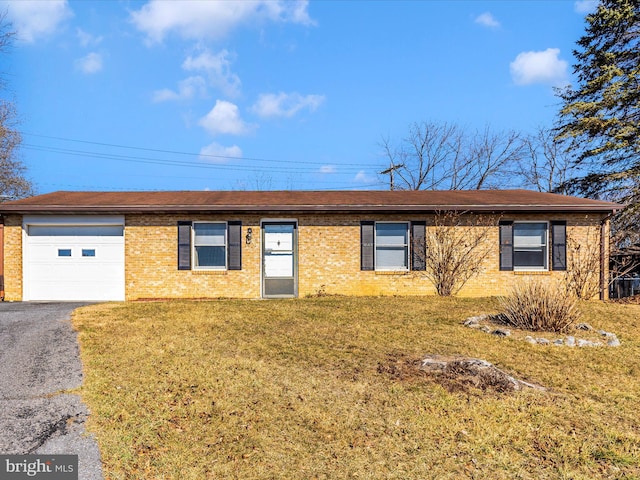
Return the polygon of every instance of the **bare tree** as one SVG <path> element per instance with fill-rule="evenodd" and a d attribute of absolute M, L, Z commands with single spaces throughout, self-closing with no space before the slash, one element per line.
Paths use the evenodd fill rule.
<path fill-rule="evenodd" d="M 523 155 L 518 163 L 517 175 L 523 180 L 525 186 L 541 192 L 567 193 L 567 181 L 576 173 L 574 159 L 566 149 L 555 137 L 555 132 L 545 127 L 538 127 L 536 131 L 524 139 Z"/>
<path fill-rule="evenodd" d="M 630 274 L 640 272 L 640 203 L 629 203 L 624 209 L 613 217 L 611 221 L 611 248 L 610 261 L 611 279 L 614 280 Z M 633 188 L 640 190 L 640 179 L 634 180 L 639 185 Z"/>
<path fill-rule="evenodd" d="M 493 132 L 488 126 L 482 131 L 476 132 L 472 138 L 468 152 L 468 157 L 464 167 L 467 173 L 464 182 L 459 182 L 456 189 L 469 189 L 504 188 L 506 184 L 512 183 L 504 177 L 512 178 L 511 173 L 515 165 L 521 160 L 524 150 L 524 145 L 520 134 L 514 131 Z"/>
<path fill-rule="evenodd" d="M 31 183 L 25 176 L 26 168 L 18 156 L 18 149 L 21 142 L 21 136 L 16 127 L 15 121 L 16 115 L 13 103 L 2 100 L 0 100 L 0 202 L 8 200 L 26 197 L 33 194 L 33 187 Z"/>
<path fill-rule="evenodd" d="M 427 226 L 423 243 L 414 243 L 413 248 L 422 259 L 426 270 L 417 273 L 425 276 L 434 286 L 439 296 L 448 296 L 455 295 L 472 278 L 481 272 L 486 258 L 491 254 L 493 242 L 488 238 L 491 231 L 491 226 L 497 225 L 497 219 L 489 216 L 468 215 L 463 212 L 447 211 L 436 214 L 432 225 Z"/>
<path fill-rule="evenodd" d="M 524 150 L 520 135 L 515 132 L 493 132 L 488 126 L 484 130 L 470 133 L 455 124 L 445 123 L 423 122 L 412 124 L 406 137 L 398 144 L 394 144 L 387 138 L 383 139 L 381 146 L 385 156 L 390 163 L 390 167 L 384 172 L 395 176 L 394 186 L 399 189 L 414 190 L 450 190 L 479 189 L 503 187 L 514 165 L 522 156 Z"/>
<path fill-rule="evenodd" d="M 16 33 L 12 28 L 12 24 L 8 21 L 7 16 L 7 12 L 0 12 L 0 52 L 5 52 L 11 46 Z"/>
<path fill-rule="evenodd" d="M 427 122 L 415 123 L 410 126 L 408 134 L 399 145 L 393 145 L 388 138 L 383 140 L 381 145 L 388 160 L 398 179 L 396 183 L 400 189 L 410 190 L 433 189 L 442 189 L 447 188 L 447 176 L 451 174 L 451 170 L 456 164 L 461 152 L 462 138 L 462 133 L 456 125 L 446 123 L 438 124 Z"/>
<path fill-rule="evenodd" d="M 33 184 L 25 177 L 26 169 L 19 156 L 19 148 L 22 139 L 18 127 L 17 114 L 14 102 L 1 98 L 0 103 L 0 202 L 7 200 L 26 197 L 34 193 Z M 0 54 L 5 54 L 10 45 L 15 34 L 11 28 L 11 24 L 6 21 L 6 12 L 0 15 Z M 0 87 L 4 86 L 1 78 Z"/>

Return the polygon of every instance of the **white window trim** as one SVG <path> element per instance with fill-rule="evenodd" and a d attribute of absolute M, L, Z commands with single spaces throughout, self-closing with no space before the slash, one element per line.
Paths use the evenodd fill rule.
<path fill-rule="evenodd" d="M 550 271 L 549 264 L 549 259 L 550 253 L 549 249 L 550 237 L 550 222 L 541 220 L 528 220 L 524 221 L 514 221 L 513 224 L 513 270 L 521 272 L 545 272 Z M 520 266 L 516 266 L 515 261 L 516 248 L 515 241 L 515 227 L 519 224 L 546 224 L 545 230 L 544 257 L 544 267 Z M 539 245 L 534 246 L 539 248 Z"/>
<path fill-rule="evenodd" d="M 191 236 L 191 245 L 192 253 L 191 251 L 192 270 L 209 270 L 224 271 L 228 270 L 228 222 L 224 221 L 192 221 Z M 224 241 L 224 266 L 200 266 L 196 265 L 197 256 L 196 253 L 196 231 L 195 224 L 221 224 L 225 226 Z M 219 245 L 208 245 L 211 246 L 221 246 Z"/>
<path fill-rule="evenodd" d="M 411 240 L 410 239 L 410 222 L 406 221 L 376 221 L 374 224 L 374 271 L 390 271 L 405 272 L 410 271 L 411 254 L 410 247 Z M 406 228 L 407 242 L 404 246 L 406 250 L 406 261 L 407 263 L 405 267 L 400 267 L 382 268 L 378 267 L 377 250 L 379 246 L 386 246 L 378 244 L 377 225 L 380 224 L 405 224 Z M 388 245 L 391 246 L 399 246 L 397 245 Z"/>

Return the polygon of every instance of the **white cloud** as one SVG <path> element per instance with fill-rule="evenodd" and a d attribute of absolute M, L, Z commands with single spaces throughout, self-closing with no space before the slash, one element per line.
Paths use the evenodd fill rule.
<path fill-rule="evenodd" d="M 200 150 L 200 158 L 203 160 L 215 163 L 226 163 L 231 158 L 242 158 L 242 150 L 236 145 L 226 147 L 215 142 L 214 142 L 204 147 Z"/>
<path fill-rule="evenodd" d="M 524 52 L 520 53 L 510 65 L 510 69 L 513 81 L 518 85 L 527 85 L 537 83 L 560 85 L 564 84 L 567 80 L 567 73 L 568 63 L 559 58 L 560 50 L 556 48 L 548 48 L 547 50 L 535 52 L 535 51 Z"/>
<path fill-rule="evenodd" d="M 102 57 L 99 53 L 91 52 L 86 56 L 75 61 L 75 65 L 78 70 L 85 74 L 91 74 L 99 72 L 103 67 L 103 62 Z"/>
<path fill-rule="evenodd" d="M 104 38 L 101 36 L 95 36 L 79 28 L 76 29 L 76 34 L 79 40 L 82 47 L 94 46 L 100 44 Z"/>
<path fill-rule="evenodd" d="M 64 20 L 74 15 L 68 5 L 67 0 L 51 0 L 47 1 L 29 0 L 21 0 L 19 1 L 11 1 L 0 7 L 2 9 L 7 8 L 8 15 L 17 33 L 17 38 L 21 41 L 29 43 L 33 43 L 39 38 L 53 34 Z"/>
<path fill-rule="evenodd" d="M 153 97 L 154 102 L 188 100 L 197 97 L 206 98 L 208 94 L 208 87 L 215 87 L 228 97 L 235 97 L 239 95 L 241 83 L 239 77 L 231 71 L 231 55 L 227 50 L 223 50 L 216 54 L 212 54 L 209 50 L 205 49 L 196 56 L 188 56 L 182 64 L 183 70 L 191 72 L 199 72 L 203 74 L 191 76 L 179 82 L 177 91 L 166 88 L 155 91 Z"/>
<path fill-rule="evenodd" d="M 261 117 L 292 117 L 301 110 L 306 108 L 312 112 L 316 110 L 325 100 L 325 96 L 321 95 L 309 95 L 303 96 L 297 93 L 285 93 L 281 92 L 277 94 L 261 94 L 251 110 Z"/>
<path fill-rule="evenodd" d="M 354 180 L 355 182 L 362 183 L 370 184 L 378 182 L 377 181 L 377 179 L 373 177 L 368 174 L 363 170 L 361 170 L 355 175 Z"/>
<path fill-rule="evenodd" d="M 500 24 L 490 12 L 485 12 L 475 18 L 475 23 L 488 27 L 492 28 L 496 28 L 500 26 Z"/>
<path fill-rule="evenodd" d="M 225 37 L 231 30 L 243 24 L 267 20 L 312 25 L 313 21 L 308 14 L 308 0 L 294 0 L 214 1 L 190 0 L 175 1 L 151 0 L 139 10 L 131 12 L 131 19 L 137 29 L 146 34 L 149 43 L 161 42 L 169 33 L 176 33 L 184 38 L 193 39 L 217 39 Z"/>
<path fill-rule="evenodd" d="M 323 165 L 322 167 L 321 165 L 319 172 L 322 174 L 331 174 L 336 173 L 337 170 L 335 166 L 333 165 Z"/>
<path fill-rule="evenodd" d="M 578 13 L 582 14 L 586 14 L 594 12 L 597 8 L 600 0 L 579 0 L 574 2 L 574 10 Z"/>
<path fill-rule="evenodd" d="M 155 103 L 166 101 L 189 100 L 196 97 L 204 98 L 207 96 L 206 83 L 205 79 L 200 76 L 191 76 L 179 82 L 177 91 L 166 89 L 156 90 L 153 95 L 153 100 Z"/>
<path fill-rule="evenodd" d="M 204 117 L 200 119 L 199 124 L 208 131 L 212 135 L 224 134 L 241 135 L 248 133 L 256 127 L 248 124 L 241 119 L 238 107 L 234 104 L 230 102 L 222 100 L 217 100 L 215 105 L 209 113 Z"/>
<path fill-rule="evenodd" d="M 232 97 L 237 96 L 239 92 L 241 83 L 239 77 L 231 71 L 231 63 L 232 61 L 230 53 L 225 49 L 216 54 L 212 54 L 209 50 L 205 50 L 195 57 L 188 56 L 183 63 L 182 68 L 187 71 L 201 71 L 206 73 L 209 85 L 220 89 L 226 95 Z"/>

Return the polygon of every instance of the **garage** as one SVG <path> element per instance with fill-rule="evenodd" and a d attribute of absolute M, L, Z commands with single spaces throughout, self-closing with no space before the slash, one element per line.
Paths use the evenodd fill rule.
<path fill-rule="evenodd" d="M 23 299 L 34 301 L 122 301 L 125 297 L 124 264 L 124 218 L 120 216 L 94 217 L 87 216 L 41 217 L 33 217 L 25 216 L 23 226 Z"/>

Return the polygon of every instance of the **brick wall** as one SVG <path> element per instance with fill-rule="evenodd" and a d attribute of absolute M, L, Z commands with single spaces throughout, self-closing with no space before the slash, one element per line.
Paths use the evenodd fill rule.
<path fill-rule="evenodd" d="M 4 236 L 4 267 L 5 301 L 18 301 L 22 300 L 22 217 L 19 215 L 9 215 L 5 217 Z"/>
<path fill-rule="evenodd" d="M 261 258 L 260 221 L 270 218 L 256 216 L 182 215 L 127 215 L 125 233 L 126 290 L 128 299 L 153 298 L 211 298 L 222 297 L 259 298 L 261 294 Z M 420 272 L 380 272 L 360 270 L 360 220 L 391 221 L 427 220 L 427 225 L 433 225 L 434 216 L 346 215 L 305 215 L 291 216 L 298 222 L 298 292 L 301 297 L 320 293 L 354 295 L 435 295 L 434 286 Z M 198 271 L 177 269 L 177 224 L 178 220 L 201 221 L 242 220 L 242 271 Z M 525 273 L 499 270 L 499 230 L 497 226 L 465 228 L 487 228 L 488 253 L 482 263 L 482 274 L 468 281 L 458 294 L 462 296 L 482 296 L 504 294 L 517 279 L 534 277 L 562 281 L 565 272 L 545 272 Z M 566 215 L 535 215 L 503 216 L 503 219 L 538 221 L 567 220 L 567 232 L 579 241 L 599 241 L 600 216 L 580 214 Z M 253 239 L 250 245 L 243 243 L 248 228 L 252 229 Z"/>
<path fill-rule="evenodd" d="M 146 298 L 215 298 L 219 297 L 256 298 L 261 297 L 261 245 L 260 222 L 271 218 L 254 215 L 125 215 L 125 271 L 126 299 L 131 300 Z M 298 222 L 298 294 L 302 297 L 319 293 L 353 295 L 435 295 L 434 286 L 419 272 L 380 272 L 360 270 L 360 224 L 361 220 L 384 221 L 426 221 L 428 226 L 434 224 L 434 216 L 400 215 L 305 215 L 290 215 Z M 178 220 L 201 221 L 242 220 L 242 270 L 236 271 L 177 270 L 177 224 Z M 487 228 L 488 253 L 482 263 L 480 275 L 468 281 L 458 294 L 462 296 L 483 296 L 504 294 L 517 279 L 536 277 L 558 282 L 563 281 L 564 272 L 546 272 L 526 273 L 499 270 L 499 231 L 496 220 L 491 227 L 465 227 L 470 228 Z M 9 214 L 5 219 L 4 236 L 5 262 L 5 299 L 9 301 L 22 300 L 22 216 Z M 520 220 L 540 221 L 567 220 L 567 232 L 575 241 L 586 245 L 599 243 L 592 251 L 599 256 L 600 228 L 601 216 L 592 214 L 552 215 L 503 215 L 504 220 Z M 252 241 L 248 245 L 244 241 L 248 228 L 252 228 Z"/>
<path fill-rule="evenodd" d="M 127 300 L 146 298 L 215 298 L 222 297 L 257 298 L 261 297 L 260 286 L 260 260 L 259 219 L 255 217 L 249 217 L 205 215 L 178 216 L 172 215 L 127 215 L 125 219 L 125 288 Z M 242 220 L 242 270 L 236 271 L 177 270 L 177 223 L 177 221 L 219 221 Z M 246 245 L 244 239 L 249 227 L 254 231 L 252 244 Z"/>

